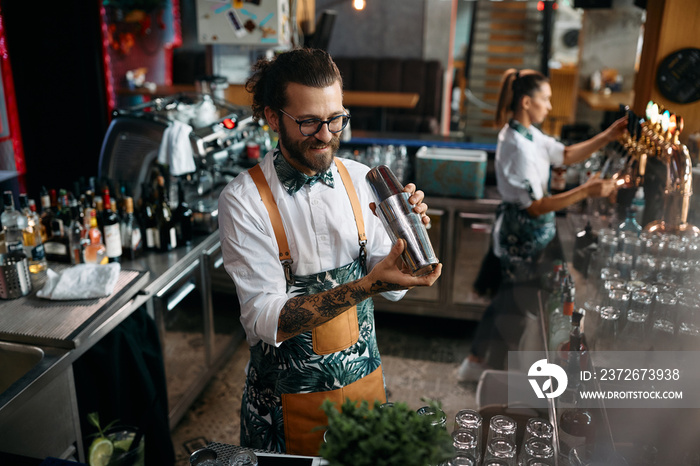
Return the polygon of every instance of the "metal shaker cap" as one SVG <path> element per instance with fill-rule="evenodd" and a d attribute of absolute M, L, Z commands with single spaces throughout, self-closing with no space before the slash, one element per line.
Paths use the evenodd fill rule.
<path fill-rule="evenodd" d="M 366 179 L 372 188 L 379 203 L 396 194 L 403 192 L 404 187 L 388 166 L 384 165 L 373 167 L 366 175 Z"/>

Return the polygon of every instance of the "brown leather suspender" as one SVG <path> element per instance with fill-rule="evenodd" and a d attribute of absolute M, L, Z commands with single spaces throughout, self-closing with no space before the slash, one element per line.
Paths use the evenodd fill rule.
<path fill-rule="evenodd" d="M 268 213 L 279 248 L 279 258 L 283 265 L 286 279 L 289 284 L 293 283 L 293 276 L 291 270 L 292 259 L 280 212 L 271 191 L 259 164 L 251 168 L 249 172 L 257 188 Z M 358 232 L 358 242 L 360 246 L 360 261 L 364 270 L 366 266 L 366 238 L 364 222 L 358 196 L 348 172 L 343 163 L 336 156 L 335 161 L 338 171 L 350 200 Z"/>

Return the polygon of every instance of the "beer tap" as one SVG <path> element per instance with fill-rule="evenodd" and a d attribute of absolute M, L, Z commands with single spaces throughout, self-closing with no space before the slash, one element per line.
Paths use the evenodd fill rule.
<path fill-rule="evenodd" d="M 645 129 L 644 134 L 649 136 L 650 154 L 659 158 L 666 165 L 666 181 L 664 189 L 664 207 L 663 218 L 652 222 L 645 226 L 645 230 L 652 233 L 659 233 L 668 232 L 686 236 L 700 236 L 700 228 L 692 225 L 687 222 L 692 191 L 692 163 L 687 146 L 681 143 L 679 138 L 684 126 L 683 118 L 653 104 L 647 106 L 647 115 L 651 123 Z"/>

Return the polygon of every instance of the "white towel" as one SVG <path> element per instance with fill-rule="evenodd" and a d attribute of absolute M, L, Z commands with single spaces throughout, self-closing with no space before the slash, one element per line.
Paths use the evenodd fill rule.
<path fill-rule="evenodd" d="M 115 262 L 103 265 L 93 264 L 80 264 L 73 266 L 58 273 L 50 269 L 47 270 L 47 279 L 43 288 L 36 293 L 37 297 L 53 300 L 68 300 L 101 298 L 111 295 L 117 283 L 121 269 L 119 263 Z"/>
<path fill-rule="evenodd" d="M 159 150 L 158 163 L 169 166 L 170 174 L 174 176 L 178 176 L 196 171 L 196 166 L 190 141 L 190 135 L 193 130 L 191 126 L 175 119 L 164 131 Z"/>

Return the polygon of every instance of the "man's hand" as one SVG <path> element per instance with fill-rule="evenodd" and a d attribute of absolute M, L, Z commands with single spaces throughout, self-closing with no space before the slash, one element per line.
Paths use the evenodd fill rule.
<path fill-rule="evenodd" d="M 424 195 L 424 191 L 416 190 L 416 186 L 412 183 L 408 183 L 404 188 L 404 192 L 409 194 L 408 202 L 413 207 L 413 211 L 421 216 L 421 222 L 429 228 L 430 218 L 426 213 L 428 209 L 427 204 L 423 203 Z M 372 201 L 370 204 L 370 208 L 376 216 L 376 204 Z"/>
<path fill-rule="evenodd" d="M 408 201 L 413 207 L 413 211 L 421 215 L 421 219 L 424 225 L 428 226 L 430 222 L 430 217 L 427 215 L 428 205 L 422 202 L 424 198 L 424 192 L 420 190 L 416 190 L 416 186 L 412 183 L 408 183 L 404 188 L 404 192 L 409 193 L 409 197 Z"/>
<path fill-rule="evenodd" d="M 367 281 L 369 285 L 368 292 L 373 295 L 377 293 L 407 289 L 410 289 L 416 286 L 431 286 L 438 279 L 441 274 L 442 264 L 438 264 L 431 273 L 420 277 L 413 277 L 408 268 L 401 257 L 405 247 L 405 240 L 399 239 L 394 245 L 388 255 L 374 267 L 367 276 L 362 279 Z"/>

